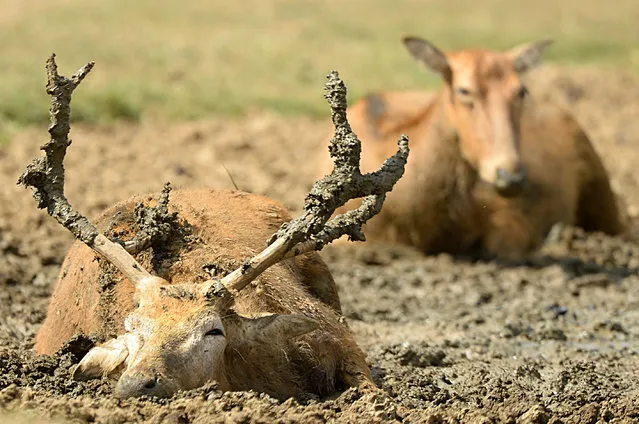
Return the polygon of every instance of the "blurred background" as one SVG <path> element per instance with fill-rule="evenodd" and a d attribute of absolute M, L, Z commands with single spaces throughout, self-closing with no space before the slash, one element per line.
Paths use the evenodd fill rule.
<path fill-rule="evenodd" d="M 175 120 L 203 119 L 212 114 L 237 115 L 253 110 L 268 110 L 287 115 L 327 116 L 321 89 L 327 70 L 337 69 L 348 84 L 352 100 L 373 89 L 432 87 L 438 83 L 437 77 L 418 68 L 399 43 L 400 33 L 409 32 L 429 39 L 443 49 L 471 47 L 507 48 L 521 42 L 548 37 L 558 40 L 546 56 L 550 63 L 620 68 L 636 72 L 639 68 L 639 5 L 636 0 L 479 0 L 243 0 L 239 1 L 201 0 L 114 0 L 92 1 L 68 0 L 0 0 L 0 52 L 0 142 L 5 143 L 22 127 L 47 122 L 47 100 L 44 91 L 44 61 L 52 51 L 57 53 L 62 73 L 69 75 L 89 60 L 97 61 L 97 68 L 75 99 L 74 120 L 89 123 L 110 123 L 116 120 L 137 121 L 148 119 Z"/>

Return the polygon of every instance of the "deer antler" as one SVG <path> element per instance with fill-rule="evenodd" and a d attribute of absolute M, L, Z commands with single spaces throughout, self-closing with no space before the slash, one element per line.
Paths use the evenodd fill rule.
<path fill-rule="evenodd" d="M 407 136 L 400 137 L 398 152 L 387 160 L 377 172 L 362 175 L 359 168 L 361 143 L 351 129 L 346 116 L 346 87 L 335 70 L 328 75 L 325 95 L 331 107 L 335 133 L 329 149 L 335 165 L 331 174 L 316 182 L 306 198 L 304 212 L 301 216 L 283 225 L 272 237 L 267 248 L 221 280 L 214 282 L 206 291 L 207 296 L 222 295 L 224 291 L 238 292 L 271 266 L 280 261 L 313 250 L 321 250 L 323 246 L 344 235 L 348 235 L 351 240 L 365 240 L 361 226 L 380 211 L 386 195 L 403 174 L 409 151 Z M 70 129 L 70 105 L 72 93 L 93 68 L 94 62 L 88 63 L 70 78 L 58 75 L 54 54 L 47 61 L 47 93 L 52 97 L 50 110 L 51 122 L 49 129 L 51 138 L 41 149 L 45 151 L 45 157 L 38 158 L 29 164 L 17 183 L 31 187 L 39 208 L 46 208 L 48 213 L 89 247 L 115 266 L 130 281 L 137 287 L 143 279 L 152 277 L 127 251 L 123 246 L 108 239 L 85 217 L 73 209 L 64 194 L 64 169 L 63 162 L 67 148 L 71 143 L 68 137 Z M 359 197 L 365 197 L 360 207 L 329 220 L 334 211 L 348 201 Z M 135 250 L 146 242 L 141 239 L 126 247 Z"/>
<path fill-rule="evenodd" d="M 325 96 L 331 108 L 335 132 L 329 150 L 335 165 L 331 174 L 316 182 L 306 198 L 303 214 L 282 226 L 272 237 L 267 248 L 248 261 L 244 265 L 213 284 L 208 295 L 219 295 L 223 288 L 237 292 L 241 290 L 268 268 L 281 260 L 314 250 L 321 250 L 323 246 L 344 235 L 348 235 L 351 240 L 364 241 L 365 237 L 362 231 L 362 225 L 380 211 L 387 194 L 403 174 L 409 152 L 407 136 L 402 136 L 398 143 L 399 147 L 397 153 L 386 161 L 377 172 L 362 175 L 360 169 L 361 142 L 353 132 L 347 119 L 346 87 L 336 71 L 331 71 L 327 77 L 328 81 L 325 87 Z M 336 209 L 352 199 L 364 197 L 360 207 L 328 220 Z"/>
<path fill-rule="evenodd" d="M 93 68 L 95 62 L 89 62 L 70 78 L 59 75 L 54 53 L 46 62 L 47 80 L 46 91 L 51 96 L 50 121 L 49 131 L 51 138 L 41 149 L 45 151 L 45 157 L 36 158 L 27 167 L 17 183 L 33 188 L 33 194 L 38 204 L 38 208 L 46 208 L 47 212 L 85 244 L 115 266 L 127 279 L 137 286 L 141 280 L 151 276 L 122 246 L 111 241 L 97 230 L 97 228 L 71 206 L 64 193 L 64 169 L 63 162 L 67 149 L 71 142 L 68 137 L 70 129 L 70 105 L 72 93 Z"/>

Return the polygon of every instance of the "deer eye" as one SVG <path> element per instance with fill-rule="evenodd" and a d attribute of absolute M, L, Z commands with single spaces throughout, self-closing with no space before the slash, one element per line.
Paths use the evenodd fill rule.
<path fill-rule="evenodd" d="M 214 328 L 205 333 L 205 336 L 224 336 L 224 331 L 223 333 L 222 329 L 216 328 Z"/>
<path fill-rule="evenodd" d="M 468 108 L 472 110 L 474 106 L 474 104 L 473 93 L 468 89 L 464 87 L 460 87 L 456 89 L 456 93 L 458 97 L 459 102 Z"/>

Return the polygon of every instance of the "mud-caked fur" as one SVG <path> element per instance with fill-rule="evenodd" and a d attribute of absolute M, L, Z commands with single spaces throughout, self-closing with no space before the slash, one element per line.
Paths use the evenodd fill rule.
<path fill-rule="evenodd" d="M 104 267 L 93 252 L 81 242 L 74 243 L 65 259 L 51 299 L 46 320 L 36 337 L 36 349 L 39 354 L 53 354 L 77 333 L 106 338 L 106 342 L 90 351 L 80 363 L 75 374 L 78 379 L 110 375 L 120 379 L 115 392 L 123 397 L 142 395 L 168 396 L 177 391 L 198 387 L 212 380 L 218 381 L 222 390 L 257 390 L 279 398 L 312 394 L 323 396 L 349 386 L 372 385 L 369 370 L 364 357 L 342 317 L 338 295 L 332 276 L 317 253 L 308 253 L 284 261 L 268 269 L 230 301 L 206 297 L 201 289 L 209 279 L 212 264 L 219 264 L 217 272 L 231 271 L 265 247 L 266 240 L 290 217 L 282 205 L 261 196 L 235 191 L 202 190 L 177 190 L 172 193 L 170 209 L 189 225 L 192 242 L 183 244 L 164 265 L 158 278 L 147 279 L 137 289 L 112 268 Z M 133 237 L 134 208 L 138 201 L 150 201 L 146 196 L 132 198 L 108 209 L 94 221 L 102 232 L 106 229 Z M 101 312 L 101 282 L 105 278 L 111 279 L 115 286 L 115 307 L 107 308 L 108 318 Z M 136 259 L 151 270 L 153 265 L 148 253 L 141 252 Z M 145 389 L 139 376 L 155 378 L 155 388 Z"/>

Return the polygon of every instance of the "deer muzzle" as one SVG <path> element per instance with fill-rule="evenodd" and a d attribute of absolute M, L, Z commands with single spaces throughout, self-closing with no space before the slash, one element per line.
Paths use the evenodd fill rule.
<path fill-rule="evenodd" d="M 527 182 L 527 175 L 526 170 L 523 166 L 519 166 L 514 171 L 510 171 L 504 168 L 499 168 L 496 170 L 495 187 L 499 194 L 505 197 L 513 197 L 521 194 Z"/>
<path fill-rule="evenodd" d="M 126 373 L 122 375 L 117 384 L 115 391 L 116 397 L 123 399 L 133 397 L 139 397 L 144 396 L 162 398 L 170 397 L 172 394 L 165 383 L 163 378 L 159 374 L 151 372 L 137 372 L 135 373 Z"/>

